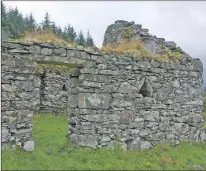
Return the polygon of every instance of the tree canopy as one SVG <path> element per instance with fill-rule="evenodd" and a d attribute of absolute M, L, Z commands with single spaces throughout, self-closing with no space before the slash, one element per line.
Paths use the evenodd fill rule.
<path fill-rule="evenodd" d="M 60 25 L 59 27 L 54 21 L 52 21 L 50 16 L 48 12 L 46 12 L 44 18 L 39 24 L 31 12 L 29 15 L 23 16 L 21 12 L 19 11 L 17 7 L 13 8 L 7 9 L 1 0 L 1 11 L 2 21 L 1 19 L 2 25 L 2 29 L 7 31 L 9 33 L 9 37 L 14 39 L 23 36 L 24 32 L 29 31 L 46 31 L 44 30 L 52 31 L 56 36 L 60 37 L 69 42 L 74 42 L 78 44 L 79 45 L 93 47 L 95 46 L 94 43 L 93 39 L 88 29 L 86 37 L 84 35 L 81 29 L 77 36 L 77 34 L 74 28 L 71 24 L 69 24 L 62 29 Z"/>

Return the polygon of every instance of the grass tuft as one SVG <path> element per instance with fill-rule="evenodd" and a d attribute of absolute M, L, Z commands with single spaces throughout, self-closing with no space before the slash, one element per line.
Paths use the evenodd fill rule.
<path fill-rule="evenodd" d="M 59 37 L 50 30 L 42 30 L 40 31 L 29 31 L 25 32 L 23 36 L 19 39 L 18 40 L 26 42 L 33 42 L 50 43 L 55 43 L 57 45 L 65 47 L 75 47 L 78 45 L 72 42 L 69 42 L 65 40 L 64 39 Z"/>
<path fill-rule="evenodd" d="M 182 56 L 181 52 L 175 51 L 174 52 L 169 49 L 164 49 L 162 50 L 162 54 L 155 55 L 148 51 L 145 47 L 143 42 L 139 40 L 133 40 L 131 41 L 122 41 L 118 44 L 114 45 L 115 44 L 110 44 L 103 46 L 100 50 L 100 51 L 108 53 L 110 53 L 118 55 L 124 55 L 129 56 L 140 57 L 148 59 L 153 59 L 162 62 L 173 63 L 178 61 Z"/>
<path fill-rule="evenodd" d="M 45 71 L 50 72 L 60 73 L 58 72 L 62 73 L 60 72 L 69 73 L 73 72 L 77 69 L 74 67 L 72 69 L 72 67 L 64 65 L 52 64 L 38 64 L 36 68 L 35 67 L 35 72 L 41 73 Z"/>
<path fill-rule="evenodd" d="M 129 39 L 131 34 L 133 30 L 132 26 L 131 26 L 127 27 L 127 28 L 123 35 L 123 38 Z"/>

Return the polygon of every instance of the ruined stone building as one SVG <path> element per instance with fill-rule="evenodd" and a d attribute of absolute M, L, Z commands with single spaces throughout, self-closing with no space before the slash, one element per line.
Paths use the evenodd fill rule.
<path fill-rule="evenodd" d="M 1 62 L 1 111 L 2 133 L 2 144 L 15 144 L 27 150 L 33 150 L 35 145 L 32 135 L 32 116 L 37 112 L 49 112 L 53 113 L 68 112 L 68 137 L 75 145 L 94 148 L 109 147 L 115 147 L 118 143 L 124 150 L 131 150 L 146 149 L 161 143 L 177 144 L 181 141 L 192 141 L 201 142 L 206 141 L 206 132 L 203 128 L 204 123 L 202 114 L 203 104 L 203 96 L 202 81 L 203 67 L 200 60 L 192 58 L 184 52 L 173 42 L 167 42 L 162 38 L 158 38 L 148 33 L 148 29 L 143 29 L 141 25 L 130 22 L 119 20 L 106 29 L 103 45 L 116 44 L 123 40 L 141 40 L 144 44 L 145 48 L 152 54 L 161 54 L 163 47 L 173 51 L 177 50 L 182 54 L 182 58 L 176 63 L 161 62 L 154 59 L 147 59 L 135 56 L 118 55 L 99 52 L 95 52 L 80 48 L 62 47 L 50 43 L 24 42 L 3 42 L 1 47 L 2 51 Z M 59 70 L 50 70 L 44 69 L 44 66 L 59 66 Z"/>

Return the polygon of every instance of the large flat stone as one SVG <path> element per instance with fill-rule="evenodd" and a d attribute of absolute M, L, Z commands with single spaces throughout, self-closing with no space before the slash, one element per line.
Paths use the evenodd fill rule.
<path fill-rule="evenodd" d="M 96 148 L 98 144 L 98 138 L 97 136 L 89 135 L 81 135 L 74 134 L 70 135 L 69 139 L 76 145 L 84 147 L 87 147 Z"/>
<path fill-rule="evenodd" d="M 24 150 L 29 151 L 34 151 L 34 141 L 27 141 L 24 145 L 24 147 L 23 145 Z"/>
<path fill-rule="evenodd" d="M 9 140 L 11 134 L 10 133 L 8 128 L 2 127 L 1 134 L 1 142 L 5 142 Z"/>
<path fill-rule="evenodd" d="M 78 96 L 78 104 L 79 108 L 83 108 L 100 109 L 108 109 L 110 106 L 111 95 L 107 93 L 94 94 L 88 93 L 80 93 Z"/>
<path fill-rule="evenodd" d="M 68 106 L 71 107 L 77 107 L 77 95 L 73 95 L 71 93 L 68 97 Z"/>

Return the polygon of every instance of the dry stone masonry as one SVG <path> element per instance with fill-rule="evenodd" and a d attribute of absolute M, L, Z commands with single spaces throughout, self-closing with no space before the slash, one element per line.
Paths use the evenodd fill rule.
<path fill-rule="evenodd" d="M 72 142 L 81 146 L 86 146 L 94 148 L 101 147 L 113 147 L 118 143 L 125 149 L 145 149 L 153 146 L 159 143 L 171 143 L 176 144 L 183 140 L 188 140 L 201 141 L 205 135 L 202 130 L 203 124 L 203 118 L 201 115 L 203 103 L 202 90 L 202 71 L 200 70 L 201 65 L 198 60 L 190 59 L 187 62 L 176 65 L 161 63 L 130 57 L 106 56 L 97 56 L 91 55 L 91 59 L 96 60 L 96 66 L 79 70 L 81 74 L 77 77 L 70 78 L 70 82 L 69 99 L 68 104 L 70 108 L 69 113 L 69 136 Z M 198 63 L 200 66 L 196 67 Z"/>
<path fill-rule="evenodd" d="M 176 64 L 170 64 L 147 59 L 142 59 L 141 57 L 121 56 L 90 51 L 81 48 L 61 47 L 53 44 L 43 43 L 3 42 L 2 47 L 1 83 L 2 93 L 1 99 L 2 105 L 1 111 L 2 117 L 2 144 L 9 144 L 18 145 L 26 150 L 30 151 L 34 150 L 34 141 L 32 135 L 32 117 L 35 112 L 47 112 L 58 113 L 64 111 L 67 107 L 68 117 L 68 138 L 76 145 L 85 147 L 98 148 L 104 147 L 113 148 L 118 145 L 125 150 L 131 150 L 146 149 L 161 143 L 177 144 L 181 141 L 187 141 L 206 142 L 206 132 L 203 128 L 204 121 L 201 114 L 203 106 L 202 71 L 204 69 L 200 60 L 191 58 L 185 52 L 182 59 Z M 112 43 L 116 43 L 122 38 L 117 35 L 121 32 L 125 25 L 140 28 L 140 26 L 130 22 L 122 21 L 116 21 L 114 25 L 109 26 L 105 35 L 104 44 Z M 39 64 L 50 65 L 59 65 L 77 68 L 73 73 L 64 71 L 52 72 L 45 70 L 41 73 L 38 69 Z M 145 36 L 142 32 L 149 32 L 145 29 L 141 29 L 132 36 L 142 33 Z M 169 43 L 171 47 L 169 47 L 174 49 L 174 43 Z M 154 47 L 160 46 L 157 42 Z M 154 37 L 151 41 L 158 39 Z M 152 50 L 155 54 L 158 51 Z"/>
<path fill-rule="evenodd" d="M 123 40 L 139 40 L 143 41 L 145 46 L 147 50 L 154 54 L 160 53 L 163 47 L 170 48 L 168 49 L 175 50 L 179 49 L 178 50 L 183 52 L 180 47 L 177 47 L 175 42 L 171 41 L 165 41 L 165 39 L 163 38 L 158 38 L 155 36 L 150 34 L 148 29 L 146 29 L 142 28 L 142 25 L 138 24 L 133 23 L 135 22 L 129 22 L 122 20 L 118 20 L 113 24 L 109 25 L 105 33 L 103 45 L 111 44 L 115 44 L 118 43 Z"/>
<path fill-rule="evenodd" d="M 32 118 L 34 111 L 38 110 L 39 104 L 40 95 L 39 93 L 40 81 L 39 77 L 33 73 L 34 69 L 35 69 L 36 63 L 32 61 L 25 60 L 19 59 L 14 57 L 8 53 L 2 53 L 1 58 L 1 112 L 2 138 L 1 140 L 3 145 L 8 142 L 19 145 L 29 150 L 33 150 L 34 146 L 32 135 Z"/>
<path fill-rule="evenodd" d="M 68 87 L 67 84 L 67 80 L 69 80 L 69 74 L 67 73 L 52 73 L 44 72 L 41 76 L 41 80 L 42 80 L 40 89 L 41 91 L 40 107 L 40 111 L 43 112 L 47 112 L 58 113 L 65 112 L 67 108 L 68 95 L 67 91 Z"/>

